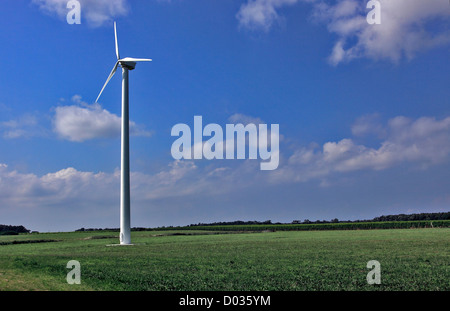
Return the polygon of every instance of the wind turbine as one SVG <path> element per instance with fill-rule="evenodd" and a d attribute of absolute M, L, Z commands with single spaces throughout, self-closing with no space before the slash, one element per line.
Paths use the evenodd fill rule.
<path fill-rule="evenodd" d="M 97 102 L 106 86 L 115 73 L 119 65 L 122 67 L 122 96 L 121 141 L 121 176 L 120 199 L 120 245 L 127 245 L 131 244 L 130 222 L 130 176 L 129 153 L 129 70 L 135 69 L 136 63 L 141 62 L 152 61 L 151 59 L 147 59 L 126 57 L 122 59 L 120 58 L 118 45 L 116 24 L 114 21 L 115 48 L 117 60 L 112 70 L 105 83 L 96 100 Z"/>

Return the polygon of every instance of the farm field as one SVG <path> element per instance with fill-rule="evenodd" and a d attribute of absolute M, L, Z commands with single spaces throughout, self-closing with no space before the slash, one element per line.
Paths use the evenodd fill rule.
<path fill-rule="evenodd" d="M 118 233 L 105 231 L 27 234 L 12 236 L 0 236 L 0 290 L 35 290 L 72 291 L 78 290 L 113 291 L 281 291 L 448 291 L 450 287 L 450 228 L 358 230 L 288 231 L 262 232 L 216 232 L 212 230 L 136 231 L 132 233 L 133 246 L 106 246 L 118 242 Z M 381 284 L 368 285 L 366 278 L 370 269 L 365 266 L 369 260 L 377 260 L 381 266 Z M 65 277 L 70 270 L 66 266 L 69 260 L 78 260 L 81 266 L 81 284 L 68 284 Z"/>

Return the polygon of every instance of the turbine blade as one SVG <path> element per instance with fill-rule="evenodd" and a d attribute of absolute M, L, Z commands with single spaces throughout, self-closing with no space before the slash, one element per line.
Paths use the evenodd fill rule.
<path fill-rule="evenodd" d="M 123 59 L 120 59 L 120 61 L 124 61 L 135 62 L 152 61 L 152 59 L 137 58 L 127 57 Z"/>
<path fill-rule="evenodd" d="M 114 26 L 115 40 L 115 47 L 117 59 L 118 61 L 120 58 L 118 44 L 117 34 L 116 23 L 117 22 L 114 22 Z"/>
<path fill-rule="evenodd" d="M 110 80 L 115 73 L 119 64 L 119 62 L 117 61 L 106 81 L 97 98 L 95 102 L 97 103 L 103 91 Z"/>
<path fill-rule="evenodd" d="M 136 58 L 132 58 L 132 61 L 138 62 L 151 61 L 152 61 L 152 59 L 148 59 Z"/>

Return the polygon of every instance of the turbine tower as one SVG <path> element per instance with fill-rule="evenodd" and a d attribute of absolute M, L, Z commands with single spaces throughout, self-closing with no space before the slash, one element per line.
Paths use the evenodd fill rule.
<path fill-rule="evenodd" d="M 122 67 L 122 101 L 121 134 L 121 175 L 120 198 L 120 245 L 127 245 L 131 244 L 130 219 L 130 175 L 129 152 L 129 70 L 134 70 L 137 62 L 152 61 L 151 59 L 134 58 L 126 57 L 122 59 L 120 58 L 118 45 L 116 24 L 114 21 L 115 48 L 117 60 L 112 70 L 105 83 L 96 100 L 96 104 L 103 91 L 110 80 L 115 73 L 119 65 Z"/>

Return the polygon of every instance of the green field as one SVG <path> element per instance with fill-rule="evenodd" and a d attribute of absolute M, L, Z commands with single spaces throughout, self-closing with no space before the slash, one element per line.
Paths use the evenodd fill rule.
<path fill-rule="evenodd" d="M 176 291 L 183 290 L 194 291 L 211 290 L 215 291 L 238 290 L 310 291 L 337 290 L 359 291 L 386 290 L 411 291 L 448 291 L 450 287 L 449 263 L 450 255 L 450 228 L 421 228 L 417 229 L 350 230 L 250 232 L 217 232 L 201 230 L 157 231 L 142 231 L 132 232 L 133 246 L 105 246 L 118 242 L 118 232 L 85 232 L 22 234 L 15 236 L 0 236 L 0 290 L 161 290 Z M 66 281 L 67 270 L 66 265 L 69 260 L 78 260 L 81 265 L 81 285 L 69 285 Z M 378 260 L 381 266 L 381 285 L 368 285 L 366 279 L 369 270 L 366 265 L 369 260 Z"/>

